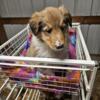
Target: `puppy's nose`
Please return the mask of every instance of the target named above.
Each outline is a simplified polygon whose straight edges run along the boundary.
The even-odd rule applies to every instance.
[[[55,47],[58,49],[60,49],[64,48],[64,45],[62,44],[60,45]]]
[[[61,49],[64,48],[64,44],[62,43],[58,40],[55,42],[55,45],[57,49]]]

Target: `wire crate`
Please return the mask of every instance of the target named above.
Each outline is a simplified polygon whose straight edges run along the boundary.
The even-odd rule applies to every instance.
[[[27,57],[19,56],[23,49],[26,42],[28,33],[30,33],[29,27],[28,25],[21,31],[16,35],[9,40],[7,42],[0,46],[0,71],[0,99],[3,100],[43,100],[41,99],[45,97],[44,96],[41,91],[43,91],[48,92],[46,91],[57,93],[65,93],[72,96],[72,97],[69,99],[74,100],[76,96],[76,100],[89,100],[91,95],[94,82],[98,66],[98,65],[97,61],[93,61],[90,56],[86,45],[81,31],[81,27],[79,23],[73,23],[73,28],[77,29],[76,30],[77,35],[76,36],[76,59],[65,59],[63,60],[51,58],[45,58]],[[61,74],[59,77],[59,75],[54,77],[53,75],[43,75],[40,73],[39,72],[35,74],[35,76],[34,80],[29,81],[28,79],[33,77],[34,75],[32,71],[31,73],[33,76],[28,76],[27,78],[17,75],[17,77],[12,77],[13,69],[13,68],[17,68],[19,70],[18,68],[24,68],[24,70],[26,70],[31,71],[34,69],[36,72],[39,68],[41,69],[50,70],[54,70]],[[76,77],[68,78],[67,75],[71,72],[77,72],[78,76],[74,74],[70,74]],[[12,68],[10,69],[12,69],[10,73],[6,70],[8,69]],[[26,63],[21,63],[24,62]],[[66,78],[65,76],[66,73]]]

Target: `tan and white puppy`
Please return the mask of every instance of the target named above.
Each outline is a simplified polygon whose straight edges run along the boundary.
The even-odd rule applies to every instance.
[[[64,59],[68,57],[68,35],[67,33],[69,26],[72,26],[72,19],[70,14],[68,10],[63,7],[57,7],[59,8],[52,7],[48,7],[43,10],[39,12],[35,12],[32,16],[29,22],[30,27],[33,34],[32,35],[32,39],[31,44],[29,50],[28,48],[27,56],[34,57],[38,57],[53,58]],[[52,97],[55,96],[51,93],[47,93],[47,98],[50,98],[45,100],[58,100],[56,99],[58,98],[54,99],[56,97]],[[50,69],[48,72],[52,73],[51,72]],[[53,96],[50,96],[51,95]]]
[[[72,22],[71,16],[69,12],[63,7],[56,8],[54,7],[49,7],[45,9],[44,10],[39,12],[35,12],[32,16],[29,22],[31,30],[32,30],[33,34],[31,44],[29,50],[28,48],[27,56],[44,57],[58,58],[63,59],[67,57],[67,49],[68,45],[67,47],[68,40],[67,31],[69,26],[71,26]]]

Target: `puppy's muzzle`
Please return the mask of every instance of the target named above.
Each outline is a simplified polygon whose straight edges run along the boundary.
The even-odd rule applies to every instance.
[[[55,44],[56,49],[58,49],[59,50],[64,48],[64,44],[57,40]]]
[[[62,45],[56,46],[56,49],[63,49],[64,47],[63,43]]]

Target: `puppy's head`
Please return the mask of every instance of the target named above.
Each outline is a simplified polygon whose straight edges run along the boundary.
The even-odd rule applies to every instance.
[[[67,30],[69,26],[72,26],[72,19],[70,13],[63,7],[56,8],[52,7],[49,7],[43,10],[44,11],[34,13],[32,17],[29,22],[31,30],[33,31],[33,35],[34,33],[40,40],[44,42],[53,50],[58,51],[64,49],[64,48],[66,45],[67,39],[66,41],[67,37],[66,39],[67,34]]]

